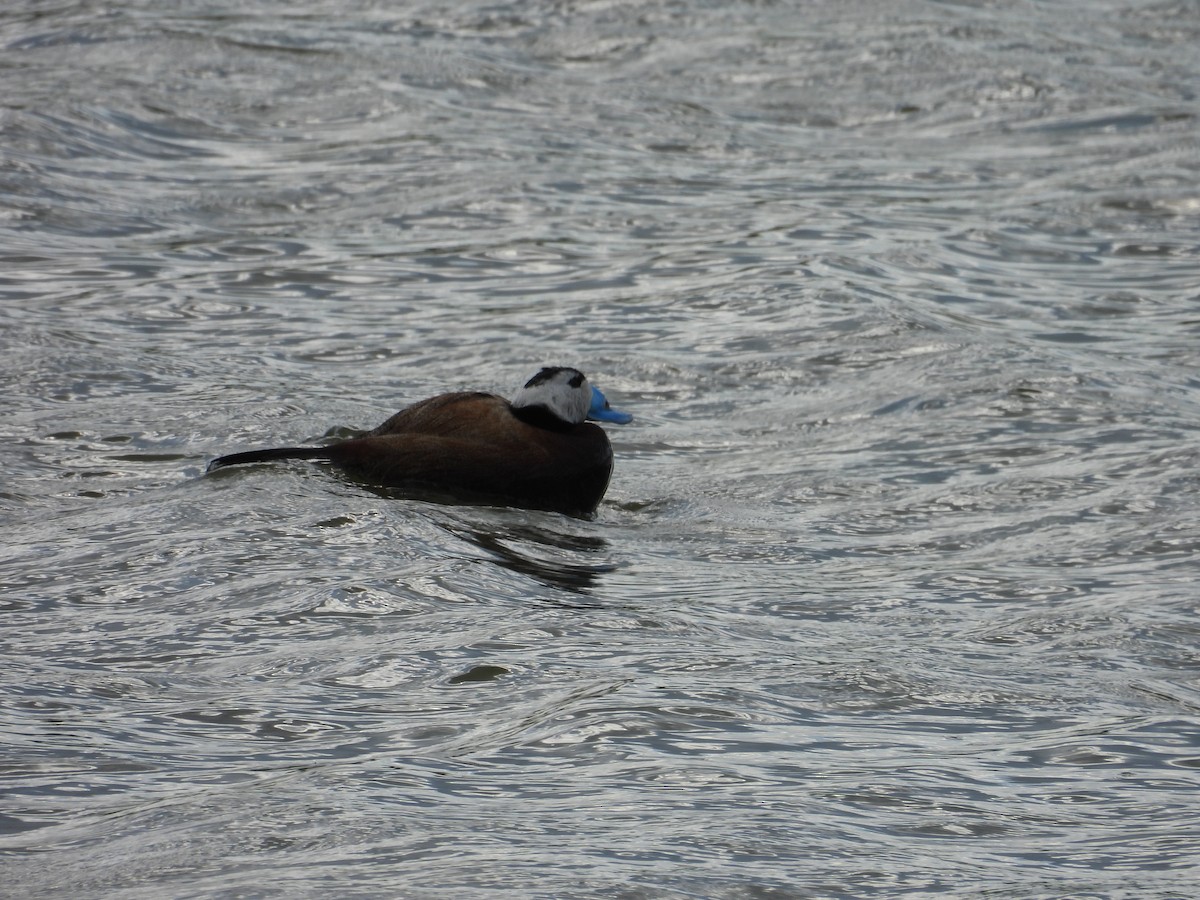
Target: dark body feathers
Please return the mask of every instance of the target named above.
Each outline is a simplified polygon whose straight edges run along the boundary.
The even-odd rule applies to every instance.
[[[267,449],[223,456],[210,463],[209,470],[230,465],[294,458],[324,459],[371,484],[393,488],[430,489],[460,497],[498,501],[510,505],[584,515],[593,513],[606,491],[613,465],[612,448],[603,429],[589,422],[573,425],[554,417],[541,407],[514,408],[507,400],[489,393],[448,393],[419,402],[399,412],[365,436],[322,447]]]

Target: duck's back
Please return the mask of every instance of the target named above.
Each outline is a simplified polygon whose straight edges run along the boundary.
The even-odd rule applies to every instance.
[[[587,422],[558,431],[522,422],[506,399],[488,393],[450,393],[424,400],[395,414],[366,436],[327,447],[330,460],[374,483],[396,487],[425,487],[516,501],[520,505],[584,514],[593,512],[606,490],[613,464],[612,449],[602,428]]]
[[[396,413],[369,433],[368,437],[394,434],[420,434],[480,439],[484,433],[497,431],[512,414],[510,405],[504,398],[484,392],[458,392],[439,395],[416,403]]]

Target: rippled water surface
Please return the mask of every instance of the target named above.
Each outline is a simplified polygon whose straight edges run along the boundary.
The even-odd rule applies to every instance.
[[[1193,2],[512,3],[22,3],[0,12],[0,446],[2,452],[0,892],[23,897],[534,897],[1191,896],[1200,878],[1200,434],[1200,13]],[[303,462],[202,474],[213,455],[370,427],[410,402],[450,388],[509,391],[544,363],[578,365],[636,420],[609,428],[618,464],[597,518],[390,499]]]

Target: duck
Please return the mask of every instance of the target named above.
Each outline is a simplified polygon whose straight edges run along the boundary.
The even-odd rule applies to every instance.
[[[592,518],[606,493],[615,461],[607,434],[596,422],[626,424],[633,415],[612,408],[604,394],[575,367],[542,367],[509,400],[488,392],[451,392],[423,400],[401,410],[364,435],[323,446],[279,447],[234,453],[211,460],[207,472],[237,465],[295,459],[322,460],[373,486],[406,490],[417,496],[472,501],[559,512],[583,518]]]

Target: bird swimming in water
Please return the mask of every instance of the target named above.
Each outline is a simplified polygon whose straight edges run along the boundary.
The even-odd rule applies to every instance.
[[[518,507],[551,510],[584,517],[594,513],[607,489],[613,466],[613,450],[603,429],[586,420],[627,424],[633,416],[611,408],[605,396],[573,367],[546,367],[529,379],[510,401],[493,394],[478,392],[450,392],[421,401],[399,412],[365,435],[325,446],[272,448],[224,455],[210,462],[208,471],[232,465],[288,459],[324,459],[371,484],[387,487],[443,492],[458,498],[491,500]]]

